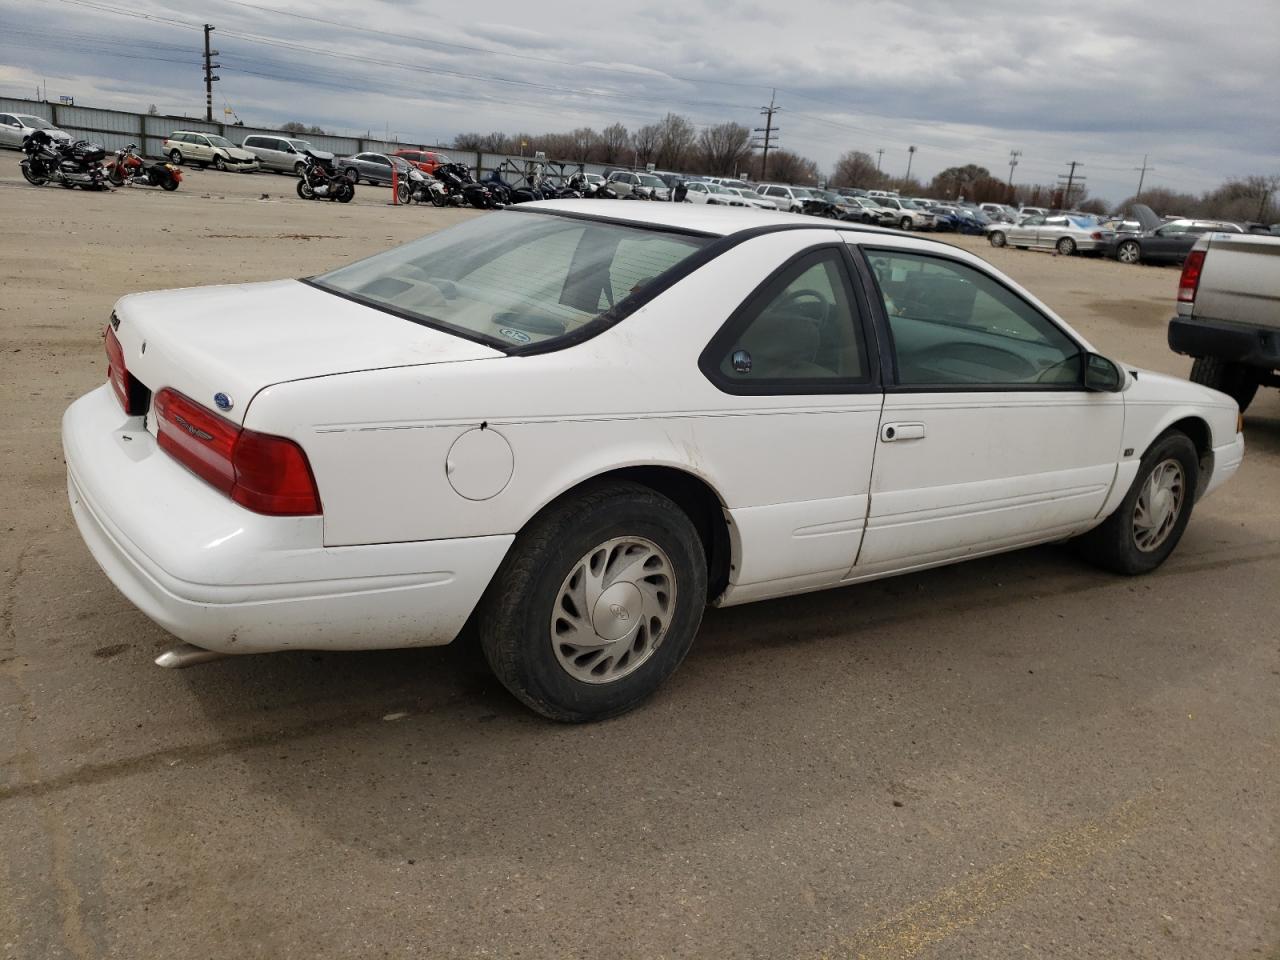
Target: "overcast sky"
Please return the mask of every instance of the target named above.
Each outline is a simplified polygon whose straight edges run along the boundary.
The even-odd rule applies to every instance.
[[[706,0],[585,4],[577,0],[515,0],[446,4],[414,0],[207,0],[199,4],[112,0],[0,0],[0,95],[31,96],[40,83],[52,98],[73,94],[78,103],[203,116],[200,23],[213,22],[222,78],[215,86],[215,118],[227,104],[248,124],[274,125],[294,118],[341,132],[390,131],[409,141],[448,143],[460,130],[539,132],[620,121],[633,129],[675,110],[702,126],[731,119],[752,126],[776,86],[782,146],[811,157],[828,171],[844,150],[883,151],[883,167],[894,175],[906,171],[908,144],[917,145],[912,171],[926,180],[945,167],[974,161],[1007,178],[1010,150],[1022,150],[1017,181],[1049,183],[1076,159],[1092,193],[1116,201],[1133,193],[1144,154],[1151,156],[1147,184],[1200,192],[1231,176],[1280,173],[1280,0],[1164,0],[1160,2],[997,0],[714,2]]]

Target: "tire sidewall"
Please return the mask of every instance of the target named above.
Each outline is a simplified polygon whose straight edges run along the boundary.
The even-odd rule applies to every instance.
[[[1005,235],[1002,231],[995,231],[990,234],[989,241],[993,247],[1001,248],[1005,246],[1006,242]]]
[[[601,719],[624,713],[648,698],[677,668],[689,650],[701,622],[706,600],[706,563],[700,539],[686,515],[671,500],[639,486],[633,493],[621,487],[616,496],[588,500],[584,509],[572,512],[553,526],[551,541],[541,544],[534,538],[519,537],[486,595],[486,613],[498,615],[482,617],[481,636],[485,652],[500,679],[525,703],[544,716],[576,722]],[[592,685],[572,678],[560,664],[552,648],[550,623],[562,584],[575,565],[594,547],[621,535],[644,537],[664,549],[673,567],[676,581],[676,610],[659,647],[637,670],[613,682]],[[517,601],[505,603],[490,594],[507,592]]]
[[[1199,464],[1195,447],[1185,434],[1174,432],[1161,436],[1144,454],[1136,477],[1124,499],[1113,515],[1118,519],[1113,533],[1118,539],[1119,554],[1126,572],[1133,573],[1149,572],[1162,564],[1177,546],[1189,521],[1198,494]],[[1145,552],[1137,549],[1133,533],[1133,512],[1142,488],[1157,465],[1171,458],[1177,459],[1183,467],[1185,488],[1183,505],[1179,516],[1166,540],[1156,550]]]

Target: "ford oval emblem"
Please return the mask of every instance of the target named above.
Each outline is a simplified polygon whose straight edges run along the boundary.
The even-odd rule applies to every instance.
[[[224,411],[231,409],[233,405],[232,399],[226,394],[222,392],[219,392],[214,395],[214,402],[217,408]]]

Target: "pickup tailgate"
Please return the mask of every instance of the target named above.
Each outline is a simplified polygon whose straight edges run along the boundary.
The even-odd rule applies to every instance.
[[[1280,236],[1217,233],[1207,235],[1195,247],[1206,251],[1194,302],[1178,304],[1179,316],[1210,320],[1226,320],[1240,325],[1280,329]]]

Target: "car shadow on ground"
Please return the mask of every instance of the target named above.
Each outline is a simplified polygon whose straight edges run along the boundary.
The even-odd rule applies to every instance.
[[[636,844],[667,847],[759,828],[860,794],[888,804],[891,795],[927,791],[922,780],[993,751],[1032,760],[1048,730],[1062,730],[1141,703],[1146,690],[1200,668],[1213,654],[1213,644],[1166,652],[1164,636],[1134,639],[1144,627],[1123,614],[1089,618],[1103,591],[1153,589],[1088,568],[1063,547],[1044,547],[833,591],[708,612],[699,639],[679,672],[649,704],[617,720],[579,727],[549,723],[527,712],[493,680],[474,642],[433,649],[354,654],[283,654],[223,662],[183,675],[191,694],[230,742],[237,742],[244,716],[271,712],[278,735],[246,740],[236,756],[257,790],[290,807],[312,829],[374,856],[448,862],[524,849],[525,867],[574,855],[585,846],[600,856],[630,857]],[[608,804],[613,831],[584,837],[575,818],[548,815],[585,806]],[[1136,672],[1124,658],[1134,643],[1160,645],[1159,665]],[[1124,703],[1112,700],[1123,674]],[[661,841],[650,832],[657,821],[665,822]],[[997,786],[1010,796],[1025,788]]]

